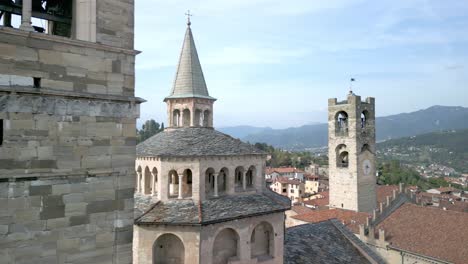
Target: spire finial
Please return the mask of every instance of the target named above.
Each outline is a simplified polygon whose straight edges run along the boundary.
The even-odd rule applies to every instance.
[[[184,14],[187,16],[187,25],[190,26],[191,24],[191,22],[190,17],[193,16],[190,12],[190,10],[187,10],[187,13]]]

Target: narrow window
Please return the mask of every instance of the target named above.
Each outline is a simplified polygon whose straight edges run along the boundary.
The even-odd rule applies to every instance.
[[[33,80],[34,88],[40,88],[41,86],[41,78],[37,77],[33,77]]]

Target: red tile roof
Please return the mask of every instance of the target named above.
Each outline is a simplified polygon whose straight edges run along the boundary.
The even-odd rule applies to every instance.
[[[377,226],[377,230],[384,228],[387,240],[394,247],[419,254],[459,264],[467,263],[468,257],[468,213],[452,211],[446,211],[434,208],[420,206],[412,204],[404,204]]]
[[[397,193],[398,195],[399,186],[395,185],[380,185],[376,187],[377,201],[379,203],[385,203],[386,201],[386,197],[388,196],[392,197],[393,193],[393,191],[394,189]]]
[[[300,214],[304,214],[312,212],[313,210],[304,206],[298,205],[294,205],[293,207],[292,205],[291,211],[292,209],[295,213]]]
[[[348,210],[338,209],[331,209],[327,210],[315,211],[309,213],[293,216],[292,218],[302,221],[310,223],[317,223],[325,221],[332,219],[337,219],[355,233],[359,233],[359,225],[367,223],[367,218],[370,217],[370,214],[362,212],[356,212]]]

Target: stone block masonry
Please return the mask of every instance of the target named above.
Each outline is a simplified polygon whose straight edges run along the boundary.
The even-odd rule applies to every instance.
[[[132,263],[133,209],[133,196],[135,185],[135,169],[136,119],[139,115],[139,105],[143,100],[135,97],[135,79],[134,68],[137,51],[133,50],[133,0],[99,0],[95,6],[96,24],[95,36],[85,41],[19,30],[0,26],[0,120],[2,120],[0,144],[0,264],[39,263],[114,263]]]

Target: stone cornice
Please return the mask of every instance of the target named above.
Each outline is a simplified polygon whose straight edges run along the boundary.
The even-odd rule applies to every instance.
[[[0,26],[0,34],[7,34],[12,35],[41,40],[45,40],[53,42],[60,44],[66,44],[75,46],[79,47],[88,48],[118,53],[122,53],[135,56],[142,52],[140,51],[116,47],[111,46],[98,43],[91,42],[85,41],[64,37],[53,35],[45,34],[43,33],[31,32],[18,29]]]
[[[0,112],[33,113],[63,116],[67,115],[76,116],[97,116],[120,117],[135,118],[139,117],[139,105],[142,101],[138,101],[133,96],[125,100],[113,100],[109,97],[97,96],[94,97],[90,95],[88,97],[78,96],[65,95],[45,93],[20,92],[10,89],[0,89]]]

